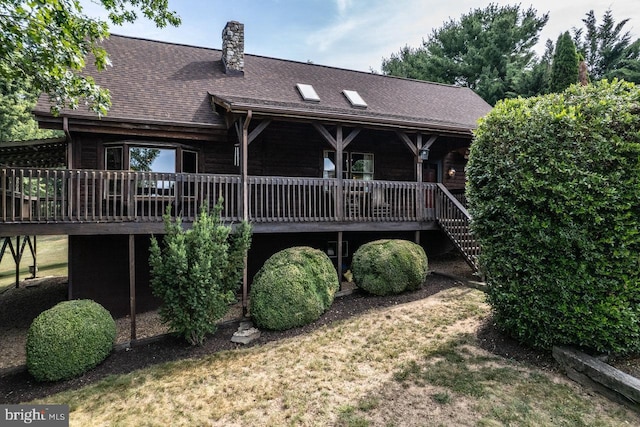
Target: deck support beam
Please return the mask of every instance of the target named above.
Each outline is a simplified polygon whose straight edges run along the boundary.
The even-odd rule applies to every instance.
[[[246,118],[242,124],[242,129],[240,145],[241,147],[241,175],[242,197],[242,220],[248,222],[249,218],[248,180],[248,155],[249,135],[248,131],[252,116],[252,111],[248,109]],[[244,256],[242,295],[242,304],[243,318],[248,314],[248,268],[247,255]],[[262,122],[255,130],[260,129],[260,133],[267,126],[269,122],[261,128],[261,126],[266,122]]]
[[[343,267],[342,268],[343,262],[343,232],[338,230],[337,245],[337,271],[339,283],[339,290],[342,291],[342,287]]]
[[[343,141],[343,130],[341,125],[338,125],[336,131],[336,136],[335,140],[336,144],[336,176],[338,184],[336,196],[336,212],[339,218],[344,219],[345,215],[344,203],[343,202],[344,198],[343,193],[344,190],[343,185],[343,166],[344,162],[343,157],[343,152],[344,148]]]
[[[4,241],[0,250],[0,262],[1,262],[8,246],[15,264],[15,287],[18,288],[20,280],[20,264],[26,248],[28,246],[31,255],[33,259],[33,267],[32,278],[36,278],[37,266],[36,236],[34,235],[32,240],[30,235],[25,236],[21,243],[21,237],[19,234],[16,238],[16,243],[14,248],[12,237],[4,237]]]
[[[135,235],[129,233],[128,240],[129,270],[129,281],[130,303],[131,342],[132,341],[136,340],[136,292],[135,269]]]

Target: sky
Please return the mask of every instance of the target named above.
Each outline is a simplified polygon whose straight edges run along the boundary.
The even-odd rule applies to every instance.
[[[452,19],[459,20],[460,16],[478,8],[485,8],[490,2],[463,0],[436,1],[418,0],[169,0],[169,6],[182,17],[182,26],[158,28],[151,22],[141,17],[135,24],[111,27],[111,33],[219,49],[221,45],[221,32],[227,21],[234,20],[245,24],[245,53],[364,71],[380,71],[383,58],[388,58],[405,46],[418,47],[433,31]],[[632,33],[633,39],[640,38],[640,6],[637,0],[539,0],[534,2],[493,0],[499,5],[520,4],[522,9],[535,8],[539,17],[548,12],[549,19],[540,36],[537,52],[542,55],[546,39],[555,41],[561,33],[574,27],[583,28],[582,20],[589,10],[594,10],[599,24],[605,11],[611,9],[616,23],[630,17],[624,28]],[[81,0],[86,16],[106,18],[106,14],[95,0]]]

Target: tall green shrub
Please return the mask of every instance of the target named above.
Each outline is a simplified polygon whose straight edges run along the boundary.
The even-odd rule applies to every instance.
[[[245,222],[240,223],[235,231],[221,222],[220,215],[222,204],[221,199],[215,207],[212,216],[204,208],[189,230],[183,231],[180,217],[173,223],[168,212],[164,215],[165,233],[162,250],[155,237],[151,238],[150,260],[152,292],[163,300],[159,312],[162,321],[169,325],[170,330],[182,336],[192,345],[203,343],[206,334],[216,332],[216,322],[227,313],[229,303],[234,300],[241,279],[245,258],[251,242],[251,226]]]
[[[545,348],[558,344],[579,345],[600,351],[629,352],[640,349],[640,89],[631,84],[616,80],[582,87],[575,85],[564,92],[536,98],[504,100],[481,121],[471,148],[470,160],[467,167],[469,208],[473,218],[473,229],[482,246],[481,261],[487,273],[489,299],[499,325],[515,337],[534,346]]]

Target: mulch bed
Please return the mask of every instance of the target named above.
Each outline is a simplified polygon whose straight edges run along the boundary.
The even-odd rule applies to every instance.
[[[71,380],[48,383],[38,383],[24,370],[10,373],[0,378],[0,403],[10,404],[29,401],[63,391],[82,387],[114,374],[124,374],[159,363],[203,356],[221,351],[245,347],[231,342],[231,337],[238,327],[238,321],[222,324],[216,333],[208,337],[204,345],[199,347],[186,344],[184,340],[169,336],[159,340],[112,353],[102,364],[80,377]],[[328,311],[318,320],[306,326],[285,331],[261,331],[261,337],[249,345],[262,345],[268,342],[308,333],[317,328],[376,308],[387,307],[422,299],[448,288],[462,284],[453,278],[433,274],[428,278],[427,285],[420,290],[399,295],[382,297],[367,295],[358,291],[336,299]],[[489,318],[478,331],[479,342],[482,347],[493,353],[516,360],[523,361],[548,369],[555,369],[555,363],[550,354],[528,349],[500,333]]]

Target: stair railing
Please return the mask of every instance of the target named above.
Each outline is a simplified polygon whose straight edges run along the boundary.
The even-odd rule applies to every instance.
[[[471,233],[470,228],[471,217],[467,210],[443,184],[439,183],[436,195],[436,218],[441,228],[450,239],[463,256],[467,263],[477,272],[479,271],[478,258],[480,251],[480,246]]]

